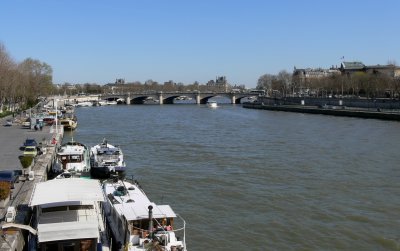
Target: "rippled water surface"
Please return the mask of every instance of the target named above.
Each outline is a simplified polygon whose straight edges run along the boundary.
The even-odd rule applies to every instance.
[[[213,250],[400,250],[400,161],[399,157],[400,135],[400,123],[385,121],[243,109],[240,105],[225,105],[213,110],[201,105],[131,105],[83,108],[77,108],[78,128],[73,135],[76,140],[92,146],[107,138],[110,143],[120,145],[124,152],[130,175],[135,175],[152,201],[169,205],[187,221],[187,244],[190,251]]]

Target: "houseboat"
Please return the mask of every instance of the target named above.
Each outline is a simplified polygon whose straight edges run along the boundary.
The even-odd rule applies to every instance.
[[[101,203],[105,203],[105,198],[99,180],[72,178],[70,179],[55,179],[35,184],[34,190],[30,199],[29,205],[33,210],[34,214],[32,227],[37,230],[37,235],[31,235],[29,246],[31,250],[48,251],[75,250],[106,251],[110,250],[110,238],[107,233]]]
[[[103,139],[103,142],[94,146],[90,150],[91,175],[91,176],[95,178],[109,178],[111,174],[116,174],[123,178],[126,166],[122,150],[117,146],[109,144],[106,139]]]
[[[128,180],[123,180],[115,178],[103,181],[103,188],[106,198],[106,203],[104,203],[104,211],[107,219],[108,225],[111,230],[113,238],[113,242],[119,244],[120,250],[138,251],[153,250],[178,251],[186,251],[185,238],[185,221],[175,213],[169,205],[158,205],[150,201],[136,181]]]
[[[67,171],[75,176],[84,177],[90,177],[90,162],[89,149],[83,144],[72,140],[60,146],[57,153],[55,162],[52,170],[54,174],[59,174],[65,171]]]

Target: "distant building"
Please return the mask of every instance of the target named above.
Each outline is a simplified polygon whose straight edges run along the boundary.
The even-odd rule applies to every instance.
[[[115,84],[125,84],[125,79],[119,78],[120,79],[116,79]]]
[[[368,74],[379,75],[384,75],[391,78],[396,78],[400,77],[400,67],[393,65],[375,65],[367,66],[360,62],[342,62],[341,65],[340,70],[343,75],[350,75],[356,72],[363,72]]]
[[[400,76],[400,67],[393,65],[381,65],[377,64],[379,65],[367,66],[365,68],[365,72],[371,74],[379,75],[380,74],[385,75],[391,78],[399,78]]]
[[[339,75],[340,73],[339,69],[336,69],[338,68],[332,66],[330,69],[314,68],[298,69],[294,66],[293,76],[293,80],[299,84],[303,84],[307,82],[308,80],[317,79],[323,78],[335,75]]]
[[[213,80],[208,81],[206,84],[206,85],[209,90],[218,91],[223,91],[227,92],[228,90],[229,85],[227,81],[225,76],[218,76],[215,81]]]
[[[342,62],[340,68],[339,68],[341,73],[344,74],[348,74],[346,75],[352,74],[356,72],[365,72],[365,68],[366,66],[361,62],[356,61],[354,62]]]
[[[307,83],[309,80],[322,78],[340,74],[343,75],[351,75],[357,72],[363,72],[369,74],[379,75],[380,74],[385,75],[392,78],[400,77],[400,67],[393,65],[375,65],[367,66],[362,63],[363,62],[356,61],[352,62],[342,62],[339,68],[332,66],[330,69],[314,68],[299,69],[295,67],[293,73],[293,79],[296,83],[301,85]]]
[[[177,84],[172,80],[168,80],[170,81],[164,82],[164,85],[174,86]]]

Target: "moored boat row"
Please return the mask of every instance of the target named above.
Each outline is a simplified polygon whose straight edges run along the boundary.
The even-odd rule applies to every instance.
[[[56,160],[53,166],[53,171],[57,173],[56,178],[37,184],[32,195],[30,205],[34,209],[36,221],[32,226],[37,232],[36,244],[29,244],[36,246],[35,250],[65,250],[66,246],[76,250],[119,250],[140,251],[151,250],[182,251],[186,250],[185,237],[185,221],[176,214],[169,205],[158,205],[150,200],[136,181],[125,179],[125,165],[123,153],[120,147],[108,143],[105,138],[101,143],[90,148],[73,140],[59,146]]]
[[[73,139],[61,144],[64,130],[60,130],[60,126],[72,130],[76,128],[76,118],[69,108],[63,112],[56,108],[54,114],[50,112],[45,116],[36,119],[40,122],[51,125],[50,138],[46,143],[47,151],[43,154],[45,158],[41,158],[29,168],[29,182],[25,182],[23,190],[19,189],[17,194],[9,194],[15,198],[7,210],[6,222],[2,222],[1,229],[10,229],[8,233],[18,230],[18,234],[7,237],[3,234],[4,243],[8,246],[1,246],[9,250],[23,250],[14,246],[22,246],[24,250],[37,250],[41,251],[58,250],[82,250],[95,251],[99,250],[138,251],[152,250],[181,251],[187,250],[185,243],[185,223],[172,209],[170,205],[159,205],[149,199],[136,181],[125,179],[126,166],[122,150],[118,145],[108,143],[106,139],[94,146],[90,147]],[[20,191],[24,191],[26,198],[22,197]],[[52,173],[46,173],[50,165]],[[14,244],[14,238],[18,238],[18,243]]]
[[[111,145],[104,138],[103,142],[90,148],[83,144],[72,140],[61,145],[58,150],[55,161],[53,164],[52,171],[54,175],[57,175],[57,178],[64,178],[73,176],[76,177],[81,177],[106,179],[115,174],[120,177],[124,177],[126,167],[122,150],[117,146]]]

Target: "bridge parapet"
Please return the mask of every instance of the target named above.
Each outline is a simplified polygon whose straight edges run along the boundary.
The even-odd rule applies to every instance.
[[[148,99],[159,100],[159,104],[173,104],[173,99],[180,97],[187,97],[195,100],[197,104],[203,104],[207,103],[208,99],[218,96],[228,98],[233,105],[239,103],[242,98],[255,96],[254,94],[248,93],[243,93],[221,92],[135,92],[132,93],[106,94],[104,94],[99,97],[100,99],[111,100],[123,99],[126,100],[126,104],[139,104],[143,102]]]

